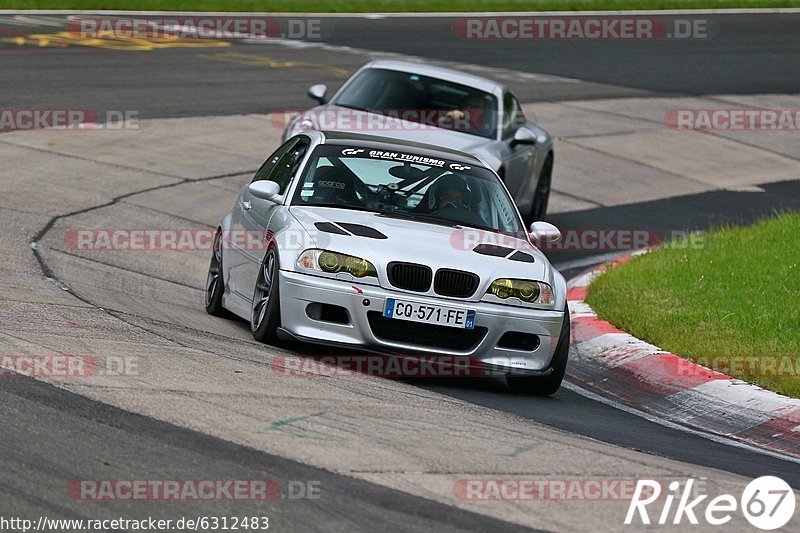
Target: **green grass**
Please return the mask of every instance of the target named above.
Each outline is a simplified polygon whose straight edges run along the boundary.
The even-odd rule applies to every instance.
[[[517,11],[572,10],[684,9],[721,8],[800,7],[800,0],[0,0],[0,9],[99,9],[223,11],[306,12],[436,12],[459,11]]]
[[[685,239],[672,242],[657,250],[638,257],[599,276],[589,289],[588,302],[600,316],[620,328],[665,350],[719,369],[740,378],[789,396],[800,397],[800,213],[788,213],[758,223],[753,226],[717,229],[702,236],[702,246],[688,247]],[[738,368],[730,364],[730,356],[738,357]]]

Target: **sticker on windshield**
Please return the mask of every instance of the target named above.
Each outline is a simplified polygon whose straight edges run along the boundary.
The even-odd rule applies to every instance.
[[[338,181],[327,180],[317,181],[317,186],[322,188],[326,188],[345,189],[346,187],[345,183]]]
[[[414,163],[439,167],[444,167],[445,161],[439,159],[402,153],[376,150],[370,150],[369,157],[373,158],[384,159],[402,162]]]

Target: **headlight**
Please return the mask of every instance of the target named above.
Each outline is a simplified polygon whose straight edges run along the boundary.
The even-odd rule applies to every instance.
[[[552,288],[547,284],[542,282],[536,281],[516,279],[501,278],[494,281],[489,288],[486,294],[491,294],[501,299],[506,299],[513,297],[519,298],[521,301],[530,303],[553,304],[553,297]]]
[[[319,271],[333,274],[341,272],[346,272],[357,278],[361,278],[369,276],[377,277],[377,271],[372,263],[364,259],[336,252],[324,250],[313,249],[307,250],[301,254],[297,261],[297,266],[305,269]]]

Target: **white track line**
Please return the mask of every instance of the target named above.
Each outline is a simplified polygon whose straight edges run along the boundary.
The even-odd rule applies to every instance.
[[[713,442],[742,449],[781,460],[800,464],[800,458],[796,458],[761,448],[730,438],[701,431],[673,422],[658,417],[589,391],[571,382],[564,381],[561,386],[588,399],[599,402],[667,428],[680,431],[704,438]]]

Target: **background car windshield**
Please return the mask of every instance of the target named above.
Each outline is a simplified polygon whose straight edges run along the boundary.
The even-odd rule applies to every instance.
[[[435,160],[433,164],[381,159],[374,149],[324,145],[317,148],[306,168],[294,196],[293,205],[333,207],[362,210],[435,223],[467,226],[519,236],[524,234],[523,227],[511,199],[495,175],[487,169],[445,160]],[[400,158],[407,155],[392,153]]]
[[[399,116],[406,120],[454,130],[493,139],[496,135],[498,105],[496,97],[489,93],[444,80],[410,73],[383,69],[371,68],[363,71],[331,102],[336,105],[392,116]]]

